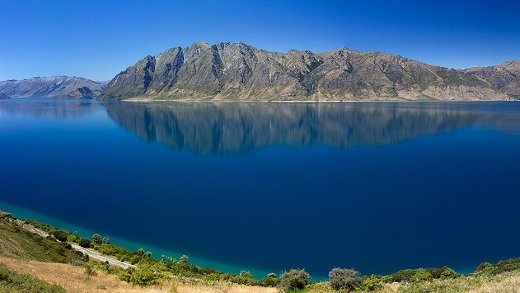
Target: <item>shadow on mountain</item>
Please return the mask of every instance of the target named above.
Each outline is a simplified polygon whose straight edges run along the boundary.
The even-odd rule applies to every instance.
[[[148,142],[158,142],[178,151],[186,150],[195,154],[243,154],[265,146],[278,145],[305,146],[316,144],[328,145],[343,148],[355,145],[368,145],[375,146],[395,143],[416,137],[458,129],[480,123],[501,125],[501,120],[513,124],[512,128],[517,130],[520,123],[517,112],[504,118],[502,114],[488,109],[473,109],[475,104],[469,103],[319,103],[145,103],[116,102],[106,104],[110,118]]]
[[[89,100],[58,100],[50,98],[13,98],[0,102],[0,113],[19,114],[23,114],[38,117],[77,117],[86,115],[99,108],[102,104],[95,101]]]

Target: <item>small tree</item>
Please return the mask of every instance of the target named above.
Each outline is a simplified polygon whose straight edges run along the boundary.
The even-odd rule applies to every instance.
[[[137,251],[138,255],[143,256],[144,256],[145,252],[143,248],[139,248]]]
[[[329,272],[329,282],[332,288],[336,290],[345,289],[350,290],[355,288],[355,287],[360,285],[361,281],[360,273],[354,269],[334,268]]]
[[[52,234],[55,238],[61,242],[66,242],[67,240],[68,233],[66,231],[62,230],[57,230],[52,233]]]
[[[243,277],[251,279],[253,279],[253,278],[252,274],[248,271],[242,271],[244,270],[240,271],[240,276]]]
[[[297,289],[300,290],[304,289],[309,282],[310,275],[303,269],[292,269],[289,271],[283,273],[280,277],[279,281],[279,285],[282,290],[286,292]]]
[[[179,264],[187,264],[189,260],[188,256],[186,255],[182,255],[179,260],[178,263]]]
[[[102,240],[100,235],[98,234],[94,234],[93,233],[92,238],[94,242],[94,243],[98,244],[98,245],[102,243]]]
[[[276,274],[274,273],[269,273],[266,278],[262,278],[259,282],[262,286],[270,287],[274,287],[278,286],[279,282],[279,279],[278,279]]]
[[[89,239],[85,238],[81,238],[79,242],[79,244],[80,246],[85,248],[89,248],[91,244],[91,241]]]
[[[162,257],[161,262],[165,264],[167,266],[165,267],[171,268],[175,265],[176,261],[173,257],[165,255],[162,255]]]

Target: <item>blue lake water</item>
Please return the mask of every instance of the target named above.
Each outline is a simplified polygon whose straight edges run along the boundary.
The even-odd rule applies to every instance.
[[[449,266],[461,272],[472,271],[479,263],[520,256],[519,216],[520,196],[518,174],[520,163],[520,102],[451,103],[145,103],[56,100],[41,98],[0,100],[0,207],[22,218],[31,217],[89,236],[95,232],[131,249],[143,248],[152,251],[154,256],[187,254],[193,263],[234,272],[249,270],[257,277],[291,268],[304,268],[315,278],[325,278],[332,267],[356,268],[363,274],[387,274],[405,268]]]

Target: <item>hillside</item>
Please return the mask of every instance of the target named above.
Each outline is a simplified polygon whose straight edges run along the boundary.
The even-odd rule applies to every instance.
[[[511,98],[495,88],[486,80],[463,71],[430,65],[399,56],[376,52],[360,52],[343,48],[319,54],[308,51],[300,51],[292,50],[286,53],[269,52],[241,43],[221,43],[211,46],[205,43],[195,43],[188,47],[176,47],[154,56],[147,56],[117,75],[111,80],[101,98],[108,99],[126,99],[131,98],[169,100],[297,101],[338,101],[361,100],[503,100]]]
[[[93,98],[98,96],[105,88],[104,84],[83,78],[79,77],[59,76],[55,76],[53,77],[37,77],[29,79],[19,80],[10,80],[0,82],[0,92],[11,97],[44,97],[67,98]]]
[[[515,98],[516,99],[520,99],[520,60],[514,60],[499,65],[486,67],[476,67],[464,70],[465,72],[482,79],[488,82],[492,86],[497,89]]]
[[[14,219],[10,214],[0,211],[0,281],[0,292],[89,292],[238,292],[266,293],[285,292],[276,287],[288,288],[283,274],[278,278],[274,273],[261,280],[254,280],[248,272],[242,271],[239,275],[225,274],[209,268],[202,269],[187,263],[187,256],[176,261],[164,255],[160,261],[151,258],[149,253],[128,251],[104,241],[96,244],[96,233],[89,242],[90,250],[116,255],[120,258],[131,255],[136,263],[137,268],[124,270],[118,267],[92,260],[80,253],[74,252],[69,244],[82,239],[86,239],[42,223]],[[352,285],[351,289],[333,290],[331,282],[303,282],[304,292],[346,292],[350,291],[363,292],[518,292],[520,288],[520,259],[511,259],[494,264],[483,263],[471,274],[461,275],[446,267],[436,268],[405,269],[387,276],[359,276],[341,279]],[[43,237],[37,234],[47,235],[51,231],[53,236]],[[64,241],[59,243],[58,238]]]

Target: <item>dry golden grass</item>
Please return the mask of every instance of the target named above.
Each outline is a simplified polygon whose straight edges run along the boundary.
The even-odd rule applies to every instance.
[[[473,289],[468,291],[470,293],[479,293],[490,292],[499,293],[520,292],[520,272],[516,271],[517,272],[506,273],[482,283],[482,285],[478,288]]]
[[[109,275],[98,272],[97,275],[87,278],[84,267],[75,267],[67,264],[53,263],[46,263],[34,261],[30,261],[0,257],[0,261],[10,269],[20,273],[32,275],[37,277],[50,283],[60,285],[68,291],[74,293],[107,292],[122,293],[126,292],[131,293],[158,293],[165,292],[188,293],[274,293],[279,291],[274,288],[268,288],[236,285],[224,284],[217,284],[213,286],[209,286],[200,284],[184,284],[181,282],[172,281],[162,285],[142,287],[134,286],[119,280],[115,275]]]

